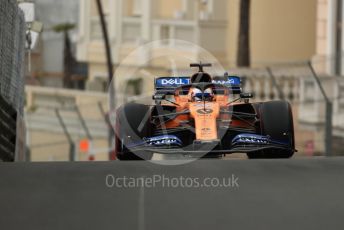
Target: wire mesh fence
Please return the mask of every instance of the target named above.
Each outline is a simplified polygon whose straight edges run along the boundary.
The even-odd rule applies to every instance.
[[[25,24],[23,12],[19,9],[15,0],[2,0],[0,6],[0,78],[0,94],[6,101],[22,115],[23,114],[24,94],[24,76],[25,34]]]

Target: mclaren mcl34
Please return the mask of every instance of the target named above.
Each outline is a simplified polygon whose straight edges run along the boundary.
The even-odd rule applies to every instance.
[[[230,76],[226,73],[221,76],[212,76],[203,69],[212,65],[199,63],[189,65],[198,68],[198,72],[191,76],[175,77],[160,77],[155,79],[155,93],[151,104],[128,103],[121,106],[116,112],[115,137],[115,152],[119,160],[148,160],[152,158],[153,153],[166,154],[182,154],[194,157],[215,158],[234,153],[246,153],[249,158],[289,158],[294,154],[295,150],[293,119],[291,107],[287,101],[250,102],[252,93],[242,93],[242,83],[240,77]]]

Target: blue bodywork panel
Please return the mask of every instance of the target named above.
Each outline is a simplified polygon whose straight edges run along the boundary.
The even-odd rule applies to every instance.
[[[169,94],[173,94],[175,89],[178,87],[191,84],[190,79],[190,77],[181,76],[179,77],[160,77],[155,79],[155,89],[157,93]],[[213,80],[212,83],[217,84],[223,85],[223,86],[227,87],[233,91],[233,93],[241,93],[241,81],[240,77],[236,76],[229,76],[228,75],[227,80]]]

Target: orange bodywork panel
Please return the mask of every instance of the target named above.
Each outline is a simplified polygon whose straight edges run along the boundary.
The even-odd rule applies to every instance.
[[[196,139],[205,141],[214,140],[218,139],[217,128],[217,119],[219,115],[220,109],[220,107],[218,103],[214,102],[202,103],[204,102],[193,102],[195,103],[190,103],[189,107],[191,116],[194,118],[195,124]]]
[[[224,94],[219,94],[214,96],[213,101],[191,101],[190,93],[188,94],[181,95],[179,91],[176,91],[174,98],[177,106],[169,104],[165,104],[165,106],[171,106],[176,107],[176,112],[181,112],[187,110],[191,111],[189,114],[177,115],[176,118],[164,124],[165,128],[173,128],[185,125],[185,121],[194,120],[194,125],[196,136],[196,140],[208,141],[217,140],[218,138],[218,121],[221,121],[221,125],[227,126],[246,127],[247,123],[237,119],[233,119],[231,115],[224,113],[220,114],[220,109],[222,108],[226,110],[229,104],[230,96],[228,89],[223,89],[225,90]],[[231,103],[232,106],[236,104],[242,104],[240,103]]]

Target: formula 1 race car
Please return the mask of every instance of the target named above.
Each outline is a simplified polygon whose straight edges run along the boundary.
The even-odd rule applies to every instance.
[[[119,160],[128,160],[151,159],[153,153],[168,154],[182,154],[197,157],[219,157],[232,153],[246,153],[249,158],[290,158],[295,151],[293,120],[291,105],[285,101],[274,101],[254,103],[248,101],[254,96],[250,93],[243,93],[240,77],[230,76],[226,73],[221,76],[213,76],[203,71],[204,67],[210,67],[211,64],[196,63],[189,66],[199,68],[198,72],[188,77],[161,77],[155,79],[155,94],[153,95],[154,105],[149,105],[134,103],[128,103],[121,106],[117,111],[115,130],[115,152]]]

